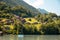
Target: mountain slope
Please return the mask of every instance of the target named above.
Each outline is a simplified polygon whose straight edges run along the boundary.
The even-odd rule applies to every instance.
[[[43,9],[38,8],[40,9],[37,10],[43,14],[47,13],[49,12]]]
[[[27,4],[27,3],[22,0],[0,0],[1,1],[5,2],[10,6],[15,6],[20,5],[31,11],[35,13],[39,13],[36,8],[32,7],[32,6]]]
[[[5,2],[0,2],[0,13],[5,13],[12,14],[22,17],[26,18],[24,17],[33,17],[34,15],[33,16],[34,12],[33,14],[30,10],[24,8],[23,6],[16,6],[12,7],[8,6]]]

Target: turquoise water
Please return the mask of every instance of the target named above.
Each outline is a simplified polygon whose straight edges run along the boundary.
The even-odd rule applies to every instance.
[[[5,36],[0,36],[0,40],[60,40],[60,35],[3,35]]]

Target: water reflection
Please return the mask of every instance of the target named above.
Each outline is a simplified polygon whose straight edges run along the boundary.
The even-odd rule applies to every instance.
[[[23,40],[22,34],[21,36],[15,35],[3,35],[5,36],[0,36],[0,40]]]
[[[60,40],[60,35],[23,35],[25,36],[21,35],[3,35],[5,36],[0,36],[0,40]]]
[[[30,35],[25,35],[24,38],[24,40],[60,40],[60,36],[58,35],[39,35],[41,36],[37,35],[32,35],[34,36]]]

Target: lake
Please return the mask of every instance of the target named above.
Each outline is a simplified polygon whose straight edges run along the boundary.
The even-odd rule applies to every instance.
[[[5,36],[0,36],[0,40],[60,40],[60,35],[3,35]]]

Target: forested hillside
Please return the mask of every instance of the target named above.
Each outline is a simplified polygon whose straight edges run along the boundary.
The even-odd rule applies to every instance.
[[[56,35],[60,34],[60,16],[58,16],[54,13],[50,13],[46,14],[48,13],[44,14],[39,13],[41,14],[36,13],[38,14],[36,15],[35,16],[33,11],[32,13],[31,11],[27,9],[22,6],[17,6],[11,7],[7,5],[8,4],[4,2],[0,2],[0,31],[3,31],[3,33],[12,34],[19,34],[32,35],[30,34],[35,35],[33,34],[38,35],[38,34],[41,35],[39,34],[44,35],[50,35],[55,34]]]
[[[22,6],[28,10],[31,10],[29,11],[34,12],[35,16],[38,12],[39,13],[37,9],[23,1],[24,0],[0,0],[0,1],[4,2],[9,6],[13,7],[14,6]]]

